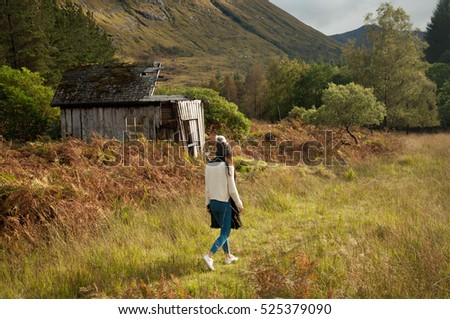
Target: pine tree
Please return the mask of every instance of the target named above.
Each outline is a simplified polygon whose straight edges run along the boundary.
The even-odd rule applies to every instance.
[[[95,24],[92,13],[86,13],[79,7],[67,0],[62,6],[55,0],[0,0],[0,51],[0,62],[17,69],[25,67],[32,71],[41,73],[49,83],[53,84],[57,83],[63,71],[68,68],[79,64],[94,63],[107,63],[112,61],[114,53],[114,48],[111,41],[105,33]]]
[[[33,71],[47,72],[48,68],[47,62],[49,59],[50,48],[47,39],[47,34],[51,20],[46,2],[38,0],[0,0],[0,28],[2,32],[0,36],[0,46],[2,46],[3,58],[6,64],[11,66],[16,69],[25,66]]]
[[[439,62],[450,63],[450,0],[440,0],[435,9],[431,18],[431,22],[429,23],[425,34],[425,38],[429,45],[425,52],[428,62],[432,63]]]
[[[308,109],[314,107],[320,107],[323,92],[332,80],[333,76],[338,73],[338,68],[330,64],[318,63],[313,63],[308,65],[295,85],[295,95],[296,105]]]
[[[98,63],[103,64],[112,62],[115,50],[110,39],[95,23],[92,13],[88,12],[86,13],[79,7],[74,4],[70,1],[66,1],[59,9],[54,11],[55,20],[53,33],[51,37],[52,42],[56,48],[53,55],[57,71],[56,77],[59,77],[61,72],[68,68],[78,65],[93,63]]]

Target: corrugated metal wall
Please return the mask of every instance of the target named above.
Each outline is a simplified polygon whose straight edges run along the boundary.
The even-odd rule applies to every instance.
[[[194,156],[198,156],[198,154],[203,152],[203,148],[205,144],[204,110],[202,102],[199,100],[193,100],[189,101],[178,101],[179,126],[181,129],[181,135],[183,140],[186,141],[188,148],[192,147]]]

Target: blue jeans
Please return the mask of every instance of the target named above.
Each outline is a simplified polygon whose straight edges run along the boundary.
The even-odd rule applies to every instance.
[[[228,239],[230,235],[231,229],[231,214],[232,216],[231,206],[229,202],[222,202],[215,200],[211,200],[210,204],[210,208],[216,221],[217,221],[221,228],[220,235],[216,240],[210,250],[214,255],[222,246],[225,253],[230,253],[230,249]]]

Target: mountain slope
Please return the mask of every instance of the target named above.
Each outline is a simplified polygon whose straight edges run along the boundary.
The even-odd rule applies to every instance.
[[[365,38],[367,33],[366,28],[366,26],[363,26],[359,28],[354,30],[339,34],[330,35],[330,39],[331,38],[345,45],[348,41],[353,40],[358,43],[362,43],[360,42]]]
[[[307,60],[332,60],[338,57],[340,50],[340,44],[314,29],[304,24],[266,0],[245,1],[241,0],[117,0],[108,1],[94,0],[76,0],[75,2],[92,12],[99,25],[112,36],[118,48],[118,55],[126,61],[141,62],[160,61],[171,69],[165,71],[173,81],[188,84],[195,84],[208,81],[210,76],[218,72],[241,70],[255,61],[275,54],[280,55],[285,54]]]
[[[339,53],[339,46],[333,41],[318,31],[308,26],[268,1],[246,1],[242,0],[226,1],[211,1],[215,6],[221,10],[223,14],[231,13],[231,18],[246,30],[258,36],[262,39],[274,45],[288,55],[302,58],[307,60],[318,59],[331,60],[337,57]]]
[[[343,44],[345,44],[349,41],[354,40],[357,46],[359,46],[366,43],[366,39],[368,28],[365,24],[364,26],[354,30],[339,34],[335,34],[330,36],[332,39]],[[420,38],[418,39],[424,40],[424,32],[420,31],[414,31],[414,34]]]

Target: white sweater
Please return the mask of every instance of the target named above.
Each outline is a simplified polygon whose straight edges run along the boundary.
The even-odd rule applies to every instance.
[[[206,205],[210,204],[210,200],[215,200],[223,202],[228,202],[230,197],[235,201],[237,208],[242,208],[243,205],[236,187],[234,176],[235,172],[233,166],[227,167],[225,162],[214,162],[212,163],[208,163],[205,170],[205,183]]]

